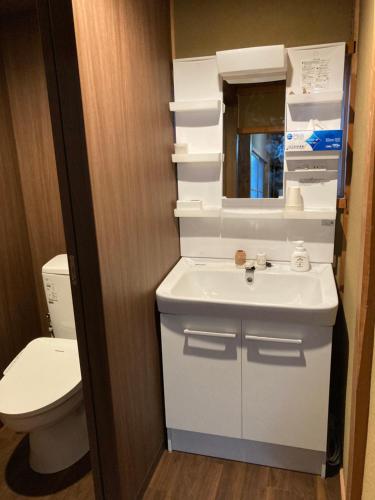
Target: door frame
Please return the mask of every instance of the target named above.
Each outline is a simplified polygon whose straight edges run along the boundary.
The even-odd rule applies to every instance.
[[[374,342],[375,314],[375,174],[375,44],[372,49],[372,63],[369,73],[371,81],[371,104],[368,110],[369,118],[369,125],[367,133],[367,151],[364,169],[365,194],[362,207],[362,221],[361,258],[359,269],[359,282],[354,345],[352,396],[350,423],[348,473],[346,488],[346,495],[348,500],[359,500],[362,495],[366,454],[370,401],[372,365]],[[359,3],[356,1],[356,16],[359,16]]]
[[[120,489],[113,407],[105,330],[105,321],[102,297],[98,250],[86,144],[84,122],[73,16],[72,0],[36,0],[44,59],[59,185],[65,234],[69,264],[83,387],[89,435],[91,460],[93,472],[96,499],[117,499]]]

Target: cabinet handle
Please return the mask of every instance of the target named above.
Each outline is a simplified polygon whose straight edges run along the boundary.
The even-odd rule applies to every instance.
[[[251,340],[269,342],[273,342],[291,344],[302,344],[303,340],[301,339],[278,338],[262,336],[259,336],[246,334],[245,337],[246,340]]]
[[[185,329],[184,330],[184,334],[189,335],[209,336],[210,337],[231,338],[236,338],[237,334],[235,333],[212,332],[195,330]]]

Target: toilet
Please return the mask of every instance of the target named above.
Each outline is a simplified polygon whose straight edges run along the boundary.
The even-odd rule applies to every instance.
[[[0,420],[12,430],[29,433],[30,449],[29,463],[32,469],[39,473],[55,473],[71,466],[88,452],[89,448],[81,380],[81,376],[77,344],[67,256],[65,254],[56,256],[44,265],[42,269],[43,282],[54,336],[36,338],[27,345],[15,358],[5,370],[0,383]]]

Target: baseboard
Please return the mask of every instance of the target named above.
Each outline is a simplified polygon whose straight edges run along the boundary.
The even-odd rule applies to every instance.
[[[340,484],[341,500],[346,500],[346,492],[345,481],[344,472],[343,468],[341,468],[339,474]]]
[[[311,473],[325,476],[326,454],[322,451],[304,449],[247,440],[236,438],[232,438],[174,429],[168,429],[168,447],[169,451],[173,450],[244,462],[285,469]]]

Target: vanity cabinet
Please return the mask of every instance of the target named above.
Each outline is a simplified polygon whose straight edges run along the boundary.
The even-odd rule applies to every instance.
[[[327,434],[332,328],[273,321],[223,319],[216,317],[196,317],[161,314],[161,324],[166,420],[169,435],[174,435],[183,444],[173,448],[194,452],[195,448],[191,443],[196,439],[197,452],[237,459],[319,473],[324,466]],[[214,441],[219,436],[240,439]],[[283,456],[283,452],[287,458],[275,462],[275,456]],[[311,455],[298,455],[303,450]],[[299,462],[304,463],[299,469]]]
[[[284,323],[261,321],[243,321],[242,326],[242,409],[243,419],[242,437],[245,439],[313,450],[326,450],[331,351],[331,328]]]
[[[231,437],[241,438],[241,321],[232,319],[167,315],[161,314],[163,365],[165,405],[167,427],[171,428]]]

